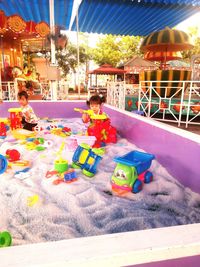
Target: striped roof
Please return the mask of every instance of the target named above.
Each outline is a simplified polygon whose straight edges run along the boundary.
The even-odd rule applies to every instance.
[[[193,48],[193,44],[191,42],[189,35],[182,31],[174,29],[171,29],[167,27],[161,31],[157,31],[152,33],[145,37],[141,45],[140,49],[143,51],[179,51],[188,50],[192,48]]]
[[[76,20],[75,16],[77,8],[77,3],[80,4],[78,9],[79,19],[79,30],[83,32],[107,33],[126,35],[140,35],[144,36],[154,31],[160,30],[167,26],[172,27],[183,21],[194,14],[200,11],[200,0],[54,0],[55,19],[55,23],[66,29],[76,30]],[[41,21],[44,21],[49,24],[50,23],[49,12],[49,0],[0,0],[0,7],[8,17],[9,16],[16,14],[20,15],[25,21],[33,21],[37,23]]]

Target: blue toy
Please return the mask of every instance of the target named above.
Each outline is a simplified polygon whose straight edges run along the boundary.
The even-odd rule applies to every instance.
[[[113,191],[117,192],[119,194],[123,194],[126,192],[130,192],[137,193],[141,191],[142,189],[142,182],[146,183],[150,183],[153,179],[153,175],[152,174],[148,169],[150,168],[152,161],[155,157],[153,154],[143,153],[145,152],[134,151],[132,151],[127,154],[121,157],[118,157],[114,158],[114,161],[117,162],[117,165],[112,176],[111,181]]]
[[[73,181],[73,180],[78,178],[76,172],[72,169],[69,170],[64,173],[64,181],[66,182]]]
[[[0,154],[0,174],[4,173],[6,171],[8,163],[7,162],[6,156],[5,158],[4,156]]]
[[[104,152],[104,150],[100,149],[91,148],[90,146],[84,143],[80,145],[79,145],[75,151],[72,160],[73,161],[72,166],[74,168],[80,168],[83,170],[83,174],[89,177],[93,177],[96,174],[97,170],[97,166],[100,161],[102,158],[101,156]]]

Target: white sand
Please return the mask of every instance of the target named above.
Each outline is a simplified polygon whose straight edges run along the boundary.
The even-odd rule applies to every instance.
[[[0,153],[4,155],[7,148],[15,148],[19,150],[22,155],[22,159],[30,160],[32,164],[31,170],[28,173],[29,177],[14,177],[15,171],[19,170],[18,166],[9,170],[0,176],[0,231],[9,231],[13,238],[13,245],[25,244],[39,242],[60,240],[71,238],[112,233],[167,226],[200,222],[200,195],[183,186],[176,180],[154,159],[151,169],[154,175],[154,180],[151,184],[144,185],[143,190],[137,194],[128,193],[125,198],[108,194],[111,190],[110,179],[116,164],[112,159],[116,156],[123,155],[128,152],[137,148],[126,140],[119,138],[118,144],[108,145],[106,148],[106,153],[98,166],[98,172],[93,179],[89,179],[82,174],[80,170],[77,171],[79,179],[75,183],[54,185],[51,183],[58,177],[45,178],[46,172],[53,169],[53,163],[56,158],[56,154],[63,140],[67,140],[54,135],[44,134],[45,139],[53,140],[53,146],[41,152],[26,150],[25,146],[18,143],[20,142],[6,142],[11,139],[10,135],[0,143]],[[56,121],[55,125],[62,124],[66,126],[71,127],[74,133],[85,131],[85,127],[79,119]],[[71,161],[73,153],[67,143],[63,152],[63,157]],[[39,196],[39,200],[31,207],[27,206],[28,197]],[[40,123],[46,126],[53,123]]]

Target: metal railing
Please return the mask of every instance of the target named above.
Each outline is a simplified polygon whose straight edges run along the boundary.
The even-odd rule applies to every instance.
[[[200,124],[200,82],[198,81],[144,81],[140,82],[138,102],[138,110],[143,111],[145,116],[153,118],[157,120],[164,121],[179,123],[178,124],[179,127],[183,123],[187,129],[188,124]]]
[[[138,87],[128,85],[123,82],[112,82],[108,83],[107,88],[107,103],[118,108],[125,110],[125,100],[126,96],[132,96],[138,99],[138,111],[140,111],[146,116],[157,120],[169,122],[178,123],[178,127],[183,123],[187,128],[189,124],[200,124],[200,81],[141,81]]]
[[[49,82],[45,82],[39,83],[37,89],[33,91],[34,97],[40,96],[41,100],[65,100],[69,99],[69,86],[67,82],[63,82],[51,81]],[[2,82],[1,85],[0,92],[0,96],[3,100],[16,101],[17,99],[17,95],[19,90],[19,86],[17,81],[13,82],[14,81],[9,81],[5,82]]]

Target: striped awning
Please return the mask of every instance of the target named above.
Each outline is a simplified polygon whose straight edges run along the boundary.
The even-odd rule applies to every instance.
[[[151,61],[160,61],[162,62],[172,60],[181,59],[182,57],[181,53],[180,52],[168,51],[167,52],[163,51],[149,51],[145,53],[144,58]]]
[[[145,37],[141,45],[140,49],[143,51],[179,51],[188,50],[193,48],[193,44],[191,42],[189,35],[182,31],[174,29],[171,29],[167,27],[163,30],[154,32]]]
[[[167,26],[171,28],[194,14],[200,11],[200,0],[54,0],[55,20],[55,24],[67,29],[76,30],[76,20],[75,16],[78,3],[79,5],[78,11],[79,17],[79,30],[83,32],[106,33],[126,35],[140,35],[144,36],[154,31],[158,31]],[[33,21],[36,23],[43,21],[50,24],[49,11],[49,0],[0,0],[0,9],[5,12],[6,16],[17,15],[21,16],[26,21]]]
[[[0,0],[0,10],[2,10],[5,12],[6,16],[16,15],[16,14],[20,16],[26,21],[33,21],[37,23],[43,21],[49,24],[50,24],[49,11],[49,0]],[[66,29],[69,29],[69,26],[71,18],[74,1],[75,0],[54,0],[55,20],[55,24],[61,26]]]
[[[200,11],[200,1],[191,0],[118,0],[82,0],[78,10],[79,16],[79,30],[83,32],[94,33],[105,33],[127,35],[139,35],[144,36],[154,31],[160,30],[167,26],[169,27],[173,27],[196,13]],[[76,30],[76,21],[74,18],[72,26],[72,30]]]

